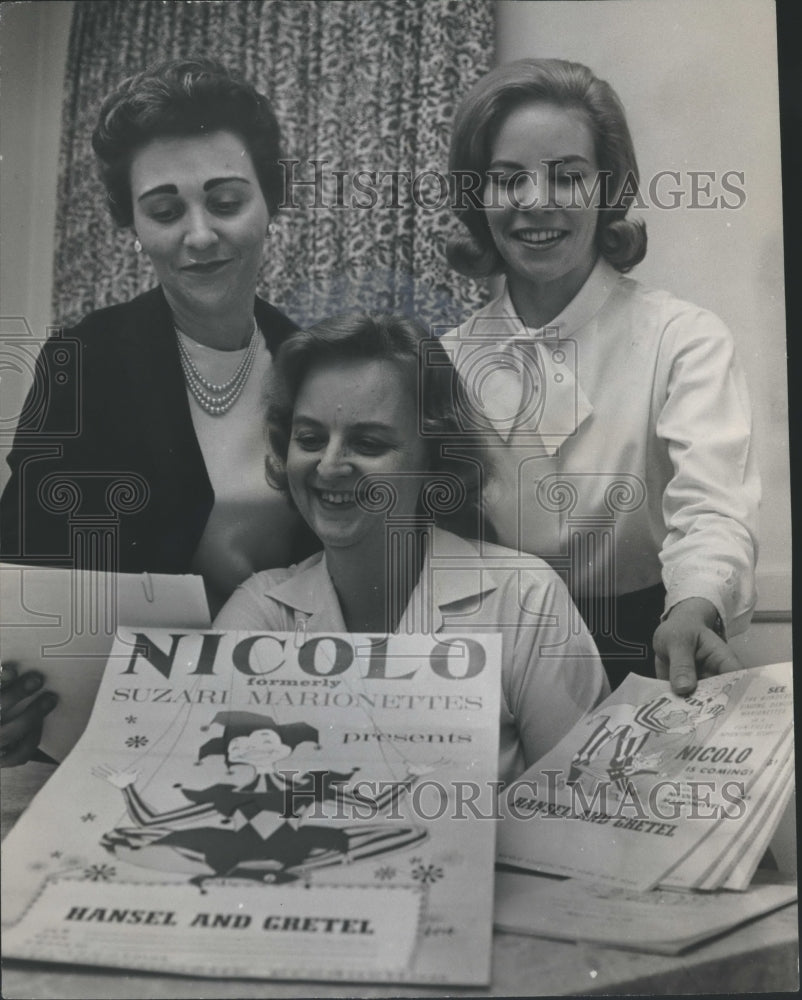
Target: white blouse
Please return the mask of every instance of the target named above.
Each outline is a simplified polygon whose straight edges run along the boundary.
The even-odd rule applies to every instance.
[[[751,437],[751,414],[745,381],[729,331],[714,314],[665,293],[647,289],[600,260],[576,297],[548,326],[528,329],[516,313],[507,291],[442,340],[462,378],[464,409],[471,427],[480,428],[490,447],[484,500],[501,544],[539,554],[563,574],[576,600],[591,595],[622,595],[654,585],[662,579],[667,591],[666,610],[687,597],[705,597],[716,606],[730,635],[747,627],[755,599],[754,574],[760,484]]]
[[[420,631],[422,621],[428,623],[428,634],[500,633],[502,638],[499,779],[510,782],[549,750],[584,715],[610,692],[596,648],[561,581],[542,560],[494,545],[471,542],[435,527],[420,578],[396,630],[400,635]],[[336,592],[321,552],[296,566],[259,573],[238,588],[214,620],[215,628],[234,630],[333,632],[347,631]]]

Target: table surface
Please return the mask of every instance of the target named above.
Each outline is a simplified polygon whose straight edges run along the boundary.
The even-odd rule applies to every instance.
[[[571,943],[513,934],[494,934],[491,987],[468,988],[273,981],[205,979],[12,960],[3,961],[2,997],[13,998],[75,998],[81,1000],[116,998],[178,1000],[182,998],[225,998],[364,997],[531,996],[604,993],[627,994],[725,994],[796,990],[798,986],[798,907],[793,904],[678,956],[648,955],[584,943]],[[51,765],[33,763],[0,773],[2,837],[8,832],[38,789],[54,771]]]

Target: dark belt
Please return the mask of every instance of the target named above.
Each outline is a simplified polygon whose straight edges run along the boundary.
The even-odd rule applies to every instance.
[[[663,583],[606,600],[596,598],[576,599],[576,604],[596,643],[612,688],[616,688],[630,672],[645,676],[655,677],[655,659],[652,647],[652,639],[664,610],[666,593]]]

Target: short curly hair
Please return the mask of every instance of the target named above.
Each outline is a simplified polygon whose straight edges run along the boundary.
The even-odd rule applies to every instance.
[[[415,397],[415,404],[419,409],[419,427],[425,443],[431,478],[430,503],[426,503],[436,523],[466,537],[494,537],[489,525],[483,522],[480,499],[482,480],[481,442],[459,417],[461,395],[458,375],[440,341],[429,336],[421,324],[410,318],[383,314],[349,313],[327,319],[306,330],[294,332],[280,346],[266,384],[266,424],[269,449],[265,463],[267,481],[289,497],[286,468],[295,404],[303,382],[312,368],[341,360],[387,360],[396,364]],[[454,445],[470,443],[470,454],[456,455]]]
[[[248,82],[216,60],[205,58],[190,58],[162,62],[126,79],[103,101],[92,137],[92,143],[112,217],[120,228],[133,225],[133,210],[129,167],[136,152],[154,138],[203,135],[222,130],[230,131],[241,137],[249,151],[270,215],[277,211],[284,195],[284,176],[281,164],[280,128],[269,101]]]
[[[624,218],[636,195],[639,175],[634,148],[621,101],[611,86],[582,64],[558,59],[522,59],[496,68],[481,79],[465,97],[457,112],[451,142],[449,164],[453,190],[463,194],[455,200],[455,212],[471,234],[451,237],[446,248],[448,260],[455,269],[470,276],[482,277],[503,271],[504,263],[494,244],[483,206],[475,199],[466,201],[461,175],[484,178],[490,166],[494,141],[507,116],[521,106],[536,101],[577,109],[583,113],[592,131],[600,171],[609,181],[614,195],[607,198],[611,206],[600,212],[596,238],[597,251],[618,271],[627,272],[644,258],[647,244],[645,223]]]

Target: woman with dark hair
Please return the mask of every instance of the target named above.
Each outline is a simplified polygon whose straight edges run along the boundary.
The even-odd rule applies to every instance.
[[[130,301],[91,313],[75,327],[48,340],[38,360],[35,382],[24,408],[9,461],[11,476],[0,505],[3,559],[11,562],[82,567],[124,572],[195,573],[203,575],[213,611],[252,571],[288,563],[311,549],[301,538],[301,520],[263,479],[263,382],[278,345],[296,325],[255,293],[266,240],[283,195],[279,127],[268,100],[243,79],[211,59],[190,59],[165,62],[124,81],[103,103],[92,139],[114,223],[130,230],[136,251],[149,255],[160,285]],[[11,667],[4,672],[2,764],[23,763],[37,745],[42,716],[55,704],[51,696],[40,696],[19,713],[20,698],[42,685],[36,671],[19,678]],[[118,530],[112,542],[72,538],[76,526],[96,525],[98,538],[111,521]]]
[[[501,543],[541,555],[562,573],[595,638],[614,686],[631,670],[669,677],[677,693],[692,692],[698,675],[739,666],[725,638],[747,627],[753,605],[759,480],[750,443],[751,419],[746,387],[729,332],[715,315],[622,276],[643,258],[646,248],[645,225],[626,216],[637,193],[638,167],[622,104],[610,86],[582,65],[554,59],[526,59],[494,69],[467,95],[456,116],[450,159],[459,216],[469,231],[449,246],[450,262],[463,273],[479,276],[502,273],[507,282],[499,298],[442,339],[462,378],[463,421],[490,438],[484,495],[486,512]]]
[[[269,480],[288,492],[296,508],[322,542],[324,551],[291,568],[257,573],[238,588],[218,615],[214,627],[232,630],[452,634],[499,632],[502,637],[500,778],[510,781],[548,750],[608,690],[596,649],[558,576],[538,558],[461,537],[446,528],[477,535],[480,529],[477,506],[480,462],[474,457],[450,458],[450,446],[466,444],[454,407],[455,372],[441,346],[411,320],[387,316],[342,316],[289,336],[279,350],[268,391]]]

